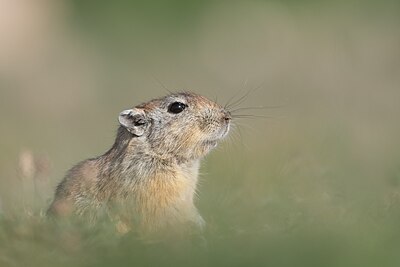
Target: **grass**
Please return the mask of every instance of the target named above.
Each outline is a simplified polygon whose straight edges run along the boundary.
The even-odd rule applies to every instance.
[[[400,214],[399,174],[397,165],[387,167],[383,176],[375,176],[373,169],[359,162],[360,158],[350,155],[346,140],[340,133],[323,138],[312,147],[306,147],[304,140],[281,138],[282,144],[274,143],[270,149],[233,146],[227,143],[209,157],[203,169],[203,174],[198,205],[208,224],[204,237],[192,236],[185,239],[172,239],[165,242],[147,243],[132,234],[122,236],[117,233],[113,224],[105,222],[91,228],[83,224],[57,224],[46,219],[38,209],[32,213],[21,212],[14,216],[3,216],[0,220],[0,260],[1,266],[164,266],[244,266],[398,266],[400,259],[397,252],[400,247],[400,237],[398,229]],[[243,156],[226,156],[231,154]]]

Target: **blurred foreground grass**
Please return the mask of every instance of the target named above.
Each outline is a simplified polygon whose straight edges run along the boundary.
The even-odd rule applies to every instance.
[[[8,12],[1,17],[18,25],[1,23],[0,72],[0,266],[255,266],[399,266],[400,262],[400,60],[399,4],[395,1],[354,1],[335,3],[327,1],[222,1],[150,3],[99,1],[95,8],[87,1],[42,2],[33,4],[10,5]],[[172,90],[188,89],[225,102],[243,88],[237,97],[260,84],[260,88],[248,97],[241,107],[283,105],[277,109],[258,110],[250,113],[271,116],[271,119],[251,119],[239,121],[228,139],[203,162],[198,206],[208,225],[204,236],[206,243],[197,237],[160,243],[146,244],[133,235],[122,236],[115,234],[114,226],[107,222],[92,228],[81,225],[57,225],[47,221],[43,214],[52,196],[54,187],[68,168],[80,160],[103,153],[112,143],[117,124],[116,114],[127,107],[166,93],[165,86]]]
[[[325,132],[325,140],[317,141],[312,148],[297,140],[287,142],[287,136],[269,149],[246,151],[227,145],[212,155],[203,169],[206,174],[201,185],[199,207],[209,225],[204,236],[207,244],[195,237],[184,240],[170,240],[166,243],[145,243],[133,235],[120,236],[115,232],[113,224],[107,223],[92,227],[82,225],[54,224],[36,212],[17,212],[0,218],[0,266],[195,266],[395,266],[399,265],[400,234],[398,228],[400,217],[399,171],[398,166],[388,166],[379,177],[369,168],[361,169],[359,159],[349,157],[347,144],[338,144],[337,140],[340,136],[327,137]],[[235,156],[226,156],[234,152]]]

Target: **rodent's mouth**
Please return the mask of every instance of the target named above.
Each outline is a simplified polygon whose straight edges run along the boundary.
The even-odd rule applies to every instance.
[[[228,135],[230,128],[230,123],[227,123],[225,127],[224,128],[224,129],[221,139],[226,137]]]
[[[215,147],[218,143],[221,140],[227,136],[231,125],[227,124],[225,126],[220,128],[220,130],[216,136],[211,139],[211,138],[204,141],[204,144],[209,145],[213,147]]]
[[[214,140],[218,140],[217,141],[222,139],[226,137],[227,136],[230,129],[230,123],[225,124],[222,128],[221,126],[219,133],[218,134],[219,136]]]

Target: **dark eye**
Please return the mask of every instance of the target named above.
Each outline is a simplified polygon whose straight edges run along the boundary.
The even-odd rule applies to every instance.
[[[179,102],[175,102],[171,104],[168,109],[168,112],[175,114],[177,114],[183,111],[187,106],[186,104]]]

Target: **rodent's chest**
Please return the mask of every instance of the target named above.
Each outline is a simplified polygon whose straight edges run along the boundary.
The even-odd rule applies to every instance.
[[[161,207],[163,207],[175,203],[191,203],[193,200],[193,196],[196,189],[197,177],[195,173],[174,172],[172,173],[161,173],[147,179],[138,189],[136,193],[136,198],[139,202],[152,203]]]
[[[123,203],[130,199],[129,204],[133,202],[137,209],[143,209],[152,210],[156,209],[189,205],[193,205],[193,197],[195,193],[197,183],[199,166],[198,162],[192,162],[191,164],[180,166],[164,166],[164,168],[156,169],[148,173],[149,175],[139,177],[135,176],[131,178],[125,177],[124,179],[120,179],[121,183],[115,200],[118,202]]]

